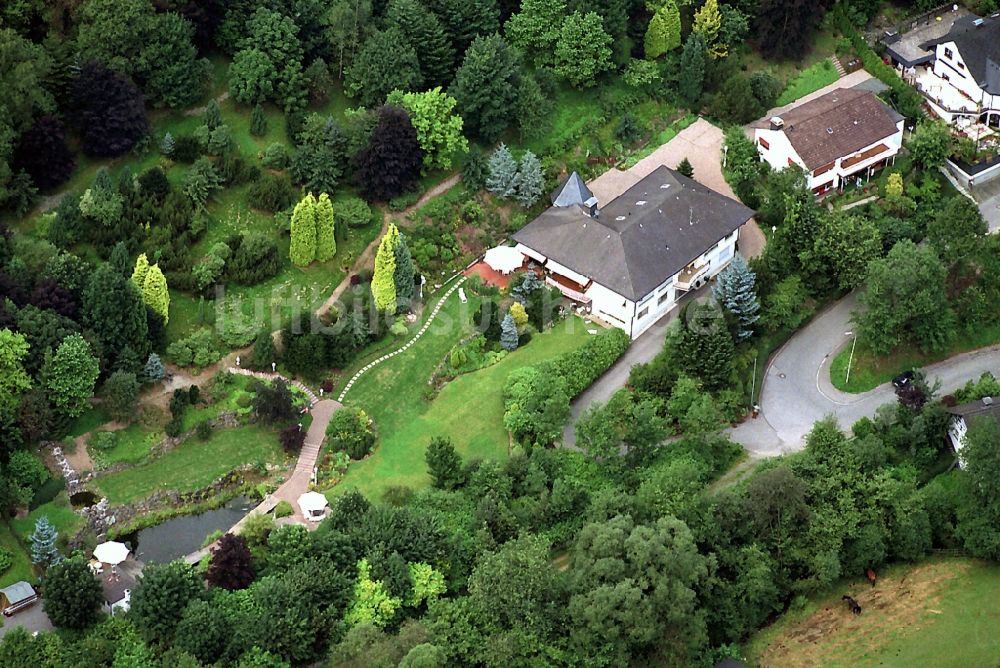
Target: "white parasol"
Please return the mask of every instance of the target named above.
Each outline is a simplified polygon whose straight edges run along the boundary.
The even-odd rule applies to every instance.
[[[508,274],[521,267],[524,261],[524,255],[514,247],[504,246],[494,248],[489,249],[484,256],[484,261],[493,269],[503,274]]]
[[[109,541],[99,544],[94,551],[94,558],[99,562],[111,565],[117,565],[126,560],[130,551],[126,545],[120,542],[114,541]]]

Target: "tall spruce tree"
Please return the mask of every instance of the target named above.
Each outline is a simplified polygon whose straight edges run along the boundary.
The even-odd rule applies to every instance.
[[[509,46],[498,34],[485,37],[477,37],[465,53],[464,60],[447,92],[456,99],[458,110],[469,133],[490,142],[497,140],[505,130],[516,121],[521,77],[519,51]]]
[[[317,247],[316,199],[310,192],[295,206],[290,223],[290,258],[293,264],[302,267],[307,266],[316,259]]]
[[[31,559],[33,564],[44,569],[61,561],[63,557],[57,546],[58,533],[46,516],[42,515],[36,522],[34,530],[30,537]]]
[[[681,58],[678,88],[683,98],[693,107],[698,103],[702,95],[705,76],[707,53],[704,37],[698,33],[691,33],[685,43]]]
[[[264,136],[267,132],[267,119],[260,102],[256,103],[251,112],[250,119],[250,125],[249,127],[251,135],[259,137]]]
[[[500,344],[503,349],[510,352],[516,349],[519,344],[519,337],[516,325],[512,315],[508,312],[504,317],[501,323],[501,329]]]
[[[752,325],[760,318],[760,304],[755,291],[756,276],[741,255],[737,254],[733,261],[718,276],[712,289],[713,295],[724,308],[736,317],[738,325],[736,336],[737,343],[748,339],[753,335]]]
[[[733,340],[724,323],[724,318],[718,305],[711,300],[706,304],[688,304],[680,314],[683,323],[677,352],[681,368],[687,375],[702,381],[707,390],[719,390],[726,386],[730,379],[735,351]]]
[[[514,199],[524,207],[530,207],[537,201],[542,194],[544,186],[544,176],[541,163],[535,154],[530,151],[526,151],[521,158],[515,182],[515,192]]]
[[[431,440],[425,456],[428,469],[433,481],[433,486],[440,489],[452,490],[462,485],[464,478],[462,467],[462,459],[455,449],[450,439],[446,437],[436,437]]]
[[[386,233],[380,242],[376,255],[374,273],[371,288],[376,308],[381,312],[394,313],[396,306],[395,267],[395,246],[398,239],[398,229],[394,223],[390,223]]]
[[[409,311],[413,300],[415,291],[414,275],[415,270],[410,251],[404,234],[399,233],[397,242],[394,248],[395,267],[394,272],[394,282],[396,293],[396,301],[398,310]]]
[[[419,69],[424,81],[424,88],[432,88],[436,86],[446,86],[453,76],[455,68],[455,52],[438,17],[418,0],[391,0],[386,10],[385,18],[386,26],[398,29],[411,45],[418,46],[417,53]]]
[[[105,357],[114,365],[122,351],[129,348],[142,359],[148,354],[149,346],[146,307],[136,286],[109,262],[99,267],[92,275],[84,291],[81,313],[83,326],[95,332]]]
[[[491,156],[488,163],[489,176],[486,181],[486,189],[502,198],[509,198],[516,195],[518,164],[505,144],[501,143]]]
[[[317,200],[315,208],[316,234],[316,259],[322,263],[333,258],[336,253],[335,218],[333,205],[328,194],[323,191]]]
[[[648,25],[644,40],[644,51],[647,59],[656,59],[668,52],[679,47],[681,43],[681,20],[679,10],[674,0],[667,0],[654,14]]]

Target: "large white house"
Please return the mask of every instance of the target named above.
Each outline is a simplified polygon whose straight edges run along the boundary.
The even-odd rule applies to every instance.
[[[867,90],[843,89],[830,92],[781,114],[753,124],[754,138],[760,157],[777,171],[790,166],[797,166],[805,172],[809,188],[817,194],[840,188],[857,179],[867,181],[874,172],[893,162],[902,145],[904,118]]]
[[[552,196],[553,206],[513,236],[519,251],[544,269],[546,282],[560,289],[566,297],[590,307],[591,313],[636,338],[675,306],[679,295],[701,286],[725,267],[734,256],[740,227],[753,217],[753,211],[739,202],[724,196],[662,165],[603,207],[575,172]]]
[[[906,78],[914,83],[927,100],[929,106],[940,116],[949,122],[964,125],[976,121],[995,126],[1000,125],[1000,13],[984,18],[969,15],[956,18],[947,32],[921,43],[919,47],[926,56],[907,59],[907,51],[892,44],[889,48],[894,60],[903,71]]]

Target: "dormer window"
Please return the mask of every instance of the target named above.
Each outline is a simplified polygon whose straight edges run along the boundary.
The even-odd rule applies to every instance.
[[[951,49],[946,47],[944,50],[944,54],[945,58],[949,59],[953,59],[954,57],[954,53]]]

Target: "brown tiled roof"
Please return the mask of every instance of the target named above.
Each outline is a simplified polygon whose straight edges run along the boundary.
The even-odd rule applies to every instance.
[[[781,114],[781,118],[784,122],[784,133],[799,156],[810,171],[843,157],[848,156],[892,135],[897,131],[897,122],[903,118],[869,91],[853,89],[841,89],[833,91]]]

